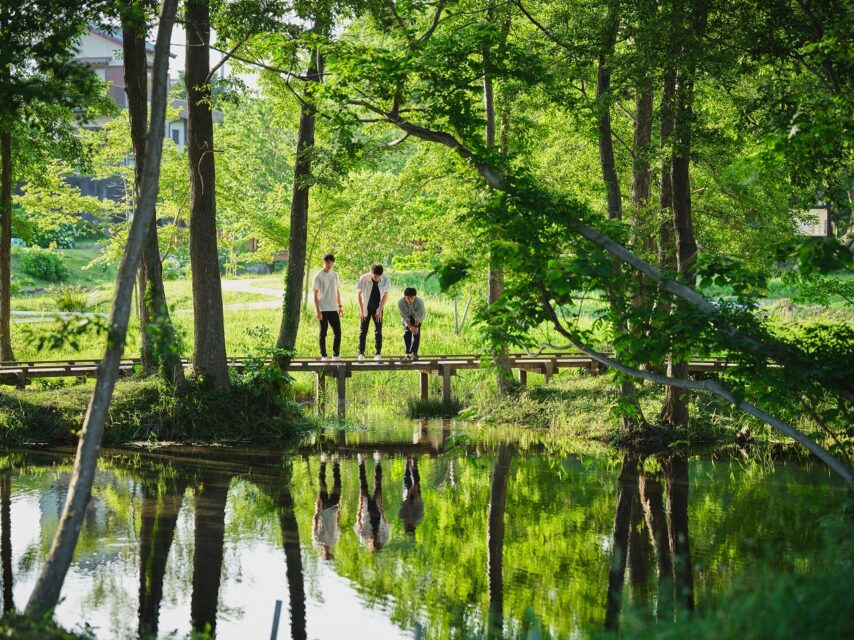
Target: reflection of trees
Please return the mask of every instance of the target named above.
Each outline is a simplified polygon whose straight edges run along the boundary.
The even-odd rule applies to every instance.
[[[143,481],[141,503],[140,557],[139,636],[144,637],[156,637],[158,632],[159,612],[163,591],[163,584],[169,552],[172,542],[187,483],[184,479],[169,478],[155,484]]]
[[[503,444],[499,446],[494,466],[490,491],[489,508],[487,527],[487,566],[489,605],[489,611],[487,623],[487,637],[501,637],[503,633],[503,552],[505,533],[504,518],[506,509],[507,491],[507,483],[512,455],[512,450],[509,445]]]
[[[692,611],[694,606],[693,581],[688,528],[688,470],[687,459],[681,456],[671,456],[663,460],[665,493],[663,489],[660,474],[644,471],[637,458],[627,453],[624,457],[618,481],[612,543],[612,553],[606,607],[605,627],[614,631],[618,628],[627,560],[631,569],[631,582],[639,593],[647,577],[647,560],[651,546],[655,560],[658,583],[657,612],[659,617],[672,617],[674,604],[677,611]],[[648,536],[641,535],[642,526],[648,530]]]
[[[195,529],[191,610],[192,625],[195,630],[202,631],[209,625],[211,637],[215,636],[218,597],[222,570],[225,523],[225,511],[230,480],[230,476],[220,473],[210,472],[201,474],[200,482],[195,493]]]
[[[3,612],[14,610],[11,535],[11,477],[9,473],[1,473],[0,478],[0,527],[2,527],[2,537],[0,537],[0,558],[2,562],[3,596]]]

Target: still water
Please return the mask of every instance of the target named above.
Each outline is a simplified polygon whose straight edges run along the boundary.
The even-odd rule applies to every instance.
[[[435,638],[504,636],[586,637],[614,627],[633,611],[666,620],[703,603],[748,573],[807,571],[821,561],[818,521],[845,500],[845,488],[820,465],[781,461],[755,463],[730,453],[636,459],[614,450],[541,442],[530,435],[492,440],[448,423],[402,423],[393,428],[316,433],[292,453],[211,448],[105,451],[75,558],[55,617],[69,629],[87,622],[102,638],[185,637],[194,628],[209,626],[219,638],[270,638],[277,599],[283,603],[277,638]],[[55,531],[67,489],[73,450],[0,451],[0,519],[4,608],[25,605]]]

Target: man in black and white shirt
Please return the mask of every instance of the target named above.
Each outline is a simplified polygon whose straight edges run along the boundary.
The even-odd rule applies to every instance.
[[[384,307],[387,301],[391,286],[388,276],[383,274],[383,266],[379,264],[374,264],[369,272],[362,275],[357,284],[360,315],[359,356],[358,360],[364,360],[367,334],[372,319],[375,330],[375,353],[374,360],[381,360],[382,342],[382,324]]]

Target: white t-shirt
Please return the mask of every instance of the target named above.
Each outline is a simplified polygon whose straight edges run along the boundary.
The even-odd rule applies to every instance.
[[[338,310],[338,304],[337,297],[340,284],[338,274],[332,270],[328,271],[321,270],[316,273],[313,282],[313,290],[319,291],[318,303],[321,312],[330,312]]]

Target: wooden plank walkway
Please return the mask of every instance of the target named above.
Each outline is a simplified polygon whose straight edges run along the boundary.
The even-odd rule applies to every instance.
[[[436,375],[442,377],[442,400],[449,401],[451,397],[451,379],[458,371],[481,368],[482,358],[477,354],[456,355],[426,355],[415,361],[407,361],[394,356],[376,362],[372,359],[361,361],[348,357],[337,361],[323,360],[317,357],[296,357],[287,366],[288,371],[316,374],[316,399],[319,405],[324,403],[326,396],[326,382],[333,378],[336,383],[338,415],[344,417],[346,404],[346,380],[354,374],[384,371],[412,371],[420,373],[420,398],[427,399],[429,392],[429,375]],[[83,379],[97,376],[100,361],[93,359],[0,362],[0,384],[24,387],[30,379],[72,377]],[[519,383],[526,385],[528,374],[533,372],[544,376],[545,384],[561,369],[585,369],[594,374],[602,373],[606,367],[582,353],[546,353],[535,356],[524,354],[509,354],[509,367],[517,372]],[[689,361],[689,373],[721,371],[733,365],[723,358]],[[140,366],[139,358],[127,358],[120,362],[120,376],[131,376]],[[252,358],[229,358],[229,367],[239,372],[243,371]],[[184,364],[189,366],[190,362],[185,359]]]

